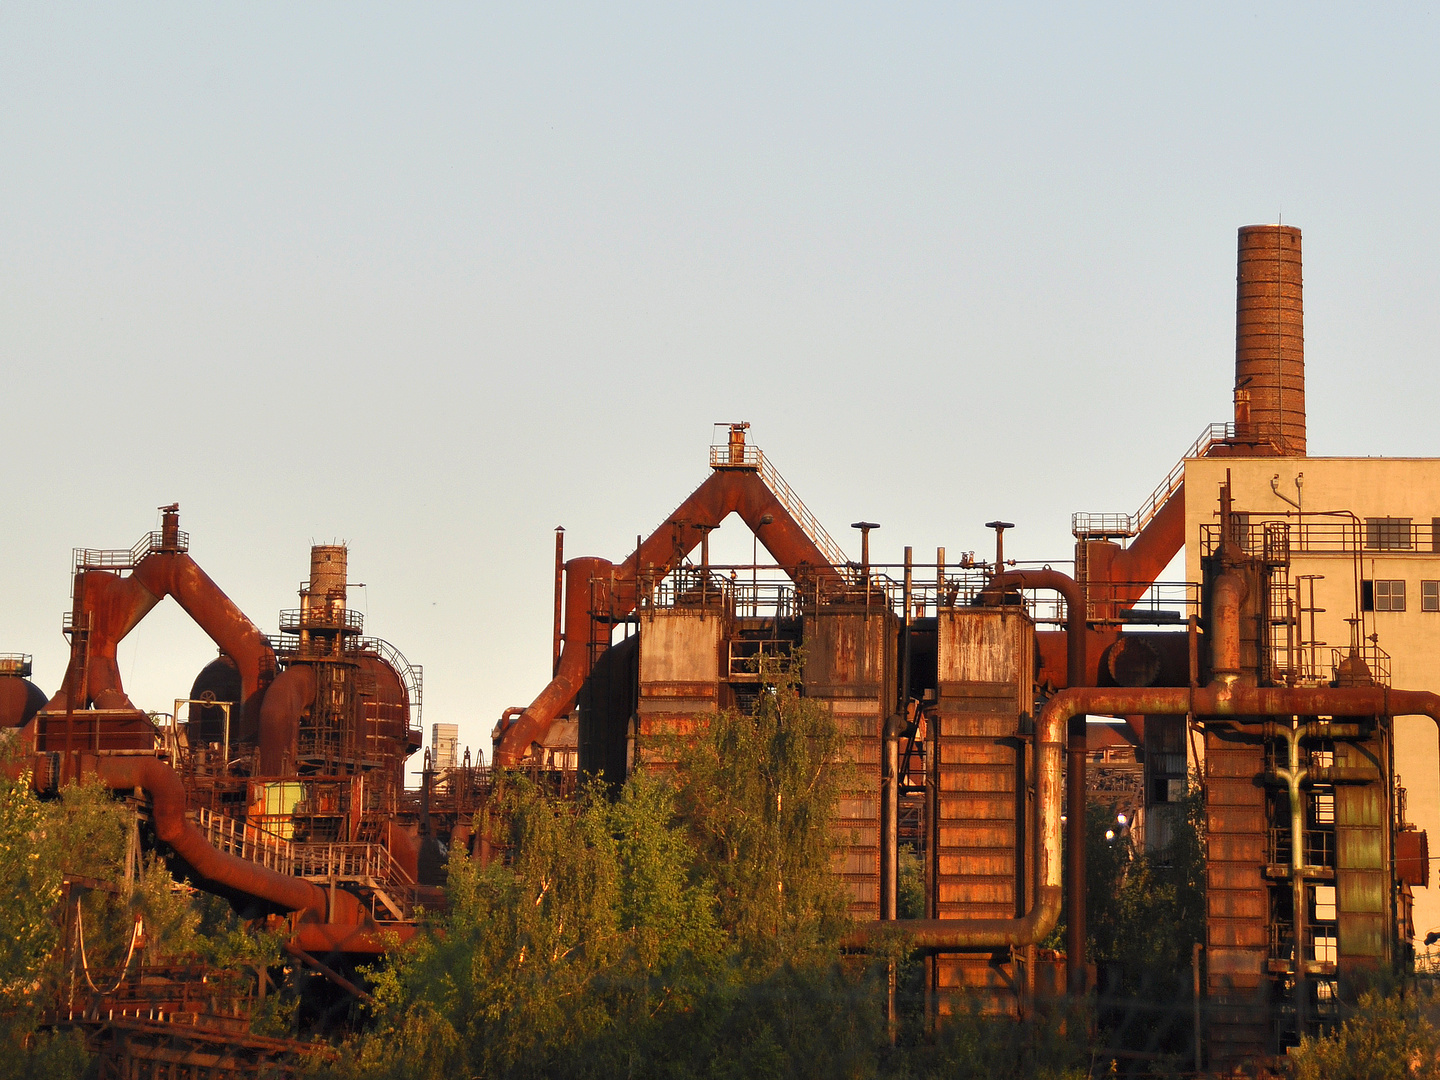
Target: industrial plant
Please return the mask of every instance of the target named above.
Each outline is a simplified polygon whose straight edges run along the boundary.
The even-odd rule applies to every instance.
[[[505,858],[491,795],[500,774],[517,769],[569,794],[590,778],[618,785],[639,768],[664,773],[675,748],[723,710],[749,710],[780,672],[831,713],[844,736],[847,784],[833,826],[857,952],[897,931],[924,957],[925,1004],[934,1025],[965,1009],[1020,1020],[1051,1002],[1095,994],[1099,974],[1086,955],[1086,815],[1105,814],[1159,859],[1199,798],[1205,835],[1205,932],[1194,953],[1197,1072],[1258,1068],[1332,1025],[1365,985],[1412,968],[1418,939],[1440,922],[1429,888],[1428,828],[1440,804],[1440,459],[1307,458],[1300,230],[1267,224],[1239,230],[1233,419],[1207,427],[1133,512],[1073,512],[1074,549],[1033,565],[1006,556],[1008,521],[992,520],[993,552],[905,551],[903,563],[871,562],[869,522],[855,522],[858,558],[845,552],[738,421],[720,426],[702,483],[629,553],[566,558],[563,530],[555,532],[553,679],[497,720],[489,753],[460,748],[454,725],[438,724],[424,747],[421,671],[347,605],[347,548],[314,546],[298,602],[268,635],[192,560],[177,505],[163,508],[161,528],[124,550],[75,550],[71,606],[62,618],[71,658],[58,688],[36,687],[26,654],[0,656],[0,722],[42,797],[92,777],[135,809],[141,840],[194,885],[285,934],[287,954],[343,995],[364,995],[354,967],[410,940],[426,912],[443,907],[446,860]],[[127,1077],[160,1076],[183,1057],[199,1076],[238,1075],[298,1051],[245,1031],[241,1008],[179,973],[99,991],[73,981],[49,1007],[48,1024],[78,1030]],[[214,641],[220,655],[159,708],[126,696],[116,645],[167,595]],[[747,566],[712,563],[710,534],[735,514],[767,557]],[[923,867],[924,916],[900,918],[900,864],[913,858]],[[1160,579],[1183,553],[1184,580]]]

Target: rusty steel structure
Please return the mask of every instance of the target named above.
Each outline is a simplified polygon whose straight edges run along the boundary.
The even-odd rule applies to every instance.
[[[417,907],[437,905],[447,851],[488,862],[506,855],[489,800],[495,770],[528,769],[564,795],[585,775],[619,783],[636,768],[669,769],[672,749],[723,709],[748,710],[782,669],[836,719],[851,780],[837,807],[835,871],[848,891],[857,950],[900,929],[926,957],[925,990],[933,1020],[973,1004],[994,1015],[1028,1016],[1050,999],[1094,993],[1098,974],[1087,951],[1086,815],[1145,810],[1159,846],[1194,778],[1201,782],[1207,843],[1205,939],[1195,945],[1196,1064],[1222,1073],[1269,1060],[1331,1021],[1368,977],[1404,966],[1411,952],[1410,887],[1428,880],[1428,838],[1408,825],[1393,758],[1395,716],[1440,717],[1440,699],[1427,688],[1390,689],[1373,635],[1323,665],[1300,661],[1285,529],[1235,512],[1231,489],[1185,491],[1186,460],[1304,456],[1306,445],[1299,229],[1255,225],[1239,230],[1234,421],[1210,426],[1133,514],[1074,514],[1074,574],[1007,560],[998,519],[994,561],[975,558],[871,562],[869,521],[859,521],[861,559],[851,561],[738,423],[721,425],[706,480],[621,559],[565,556],[565,529],[555,529],[552,677],[528,705],[507,709],[494,727],[493,763],[422,764],[420,791],[406,791],[402,770],[419,745],[420,670],[365,629],[347,600],[347,549],[315,546],[298,608],[280,613],[278,636],[262,634],[190,557],[176,506],[162,508],[162,526],[125,552],[76,551],[68,669],[53,698],[35,688],[27,655],[0,655],[0,722],[17,732],[41,792],[88,775],[138,799],[151,840],[194,883],[289,928],[289,953],[345,993],[364,996],[347,967],[413,932]],[[124,694],[115,646],[165,596],[172,596],[221,649],[167,718],[145,714]],[[736,514],[773,561],[720,567],[710,560],[710,533]],[[1216,507],[1200,538],[1201,580],[1172,584],[1157,579],[1186,543],[1186,504]],[[126,1014],[110,1038],[135,1060],[165,1060],[159,1042],[136,1041],[157,1019]],[[900,917],[897,876],[907,847],[924,865],[924,910]],[[182,1053],[208,1055],[202,1022]],[[1049,940],[1064,914],[1064,949]],[[94,1001],[77,1013],[94,1027]]]
[[[540,762],[547,729],[559,718],[578,723],[581,772],[618,779],[640,765],[665,767],[665,748],[703,726],[708,715],[753,701],[763,658],[805,657],[798,676],[807,696],[826,705],[841,727],[856,784],[841,800],[837,870],[850,890],[857,948],[900,926],[927,955],[927,987],[934,1012],[944,1015],[966,996],[990,1012],[1024,1015],[1046,997],[1092,992],[1096,975],[1086,953],[1085,826],[1087,807],[1119,773],[1088,768],[1103,738],[1086,715],[1113,715],[1133,750],[1121,805],[1150,811],[1157,837],[1176,826],[1172,805],[1200,768],[1208,846],[1206,930],[1194,971],[1205,1019],[1196,1040],[1206,1064],[1220,1072],[1269,1060],[1336,1017],[1338,1004],[1378,971],[1403,965],[1410,950],[1409,886],[1428,876],[1426,835],[1406,825],[1392,759],[1395,716],[1440,717],[1440,700],[1426,689],[1390,690],[1363,642],[1324,671],[1284,663],[1293,621],[1277,617],[1294,586],[1277,536],[1241,536],[1251,526],[1231,509],[1230,491],[1185,492],[1185,462],[1199,457],[1303,457],[1306,443],[1299,229],[1252,225],[1239,232],[1234,421],[1209,427],[1134,514],[1075,514],[1075,574],[1008,562],[998,520],[995,561],[934,562],[875,565],[868,555],[872,522],[860,522],[862,559],[847,560],[748,437],[748,424],[730,424],[711,450],[712,476],[622,561],[572,557],[556,590],[555,678],[527,708],[510,710],[496,727],[496,763]],[[1157,578],[1185,544],[1186,499],[1215,500],[1217,524],[1204,534],[1203,580],[1168,587]],[[767,567],[711,565],[708,534],[735,511],[775,559]],[[896,878],[902,842],[921,854],[927,878],[924,918],[897,919]],[[1065,951],[1043,949],[1065,909]]]
[[[346,548],[315,546],[299,609],[280,613],[280,635],[264,635],[191,558],[176,504],[161,508],[162,526],[125,551],[76,550],[71,610],[63,618],[71,654],[60,689],[48,698],[31,683],[28,656],[0,657],[0,708],[21,749],[7,767],[30,772],[35,789],[48,795],[70,781],[92,778],[134,801],[148,841],[192,884],[226,898],[242,915],[282,920],[290,950],[347,992],[360,992],[340,971],[384,951],[386,938],[413,935],[418,905],[440,903],[438,837],[424,834],[404,784],[404,764],[420,745],[421,671],[380,638],[363,637],[363,619],[346,604]],[[238,1035],[201,1011],[156,1005],[141,1011],[94,1001],[81,1007],[70,1001],[58,1022],[81,1029],[117,1076],[158,1076],[181,1064],[197,1075],[285,1074],[298,1051],[290,1044]],[[115,658],[118,644],[166,596],[174,598],[221,650],[168,715],[142,711],[126,695]]]

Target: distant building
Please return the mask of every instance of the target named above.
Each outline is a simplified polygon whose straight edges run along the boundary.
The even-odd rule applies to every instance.
[[[458,725],[437,723],[432,725],[432,739],[431,743],[432,765],[436,770],[458,767],[459,763],[458,742]]]

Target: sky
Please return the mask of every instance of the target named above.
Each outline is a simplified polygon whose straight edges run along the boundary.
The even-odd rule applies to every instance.
[[[424,722],[459,723],[462,743],[483,748],[502,708],[529,703],[549,679],[554,526],[565,525],[567,554],[622,558],[705,478],[713,422],[749,420],[753,439],[852,555],[852,520],[878,521],[871,558],[898,562],[903,548],[989,551],[988,519],[1013,520],[1007,556],[1070,559],[1072,511],[1133,511],[1205,426],[1231,414],[1236,228],[1279,220],[1303,229],[1310,454],[1434,456],[1440,275],[1440,95],[1433,55],[1440,17],[1411,5],[725,5],[11,4],[0,7],[0,352],[8,410],[0,435],[10,492],[0,538],[0,650],[33,653],[36,682],[52,693],[63,675],[71,548],[128,548],[177,500],[194,559],[267,632],[295,601],[312,542],[345,541],[366,627],[425,668]],[[120,673],[137,704],[166,712],[216,650],[170,600],[121,643]],[[750,536],[735,518],[714,539],[715,560],[749,561]]]

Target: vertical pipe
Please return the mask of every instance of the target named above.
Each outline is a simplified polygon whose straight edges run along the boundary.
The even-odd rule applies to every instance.
[[[562,606],[564,587],[564,561],[563,554],[564,526],[557,526],[555,530],[554,604],[553,640],[552,651],[552,678],[558,675],[563,638],[562,625]]]
[[[222,702],[223,728],[222,757],[221,766],[223,775],[228,777],[228,760],[230,737],[230,726],[231,706],[230,702]]]
[[[1194,942],[1192,948],[1192,984],[1194,1067],[1197,1074],[1202,1070],[1201,990],[1201,971],[1200,967],[1202,946],[1200,942]]]
[[[1068,873],[1067,890],[1068,913],[1066,942],[1069,991],[1073,996],[1083,996],[1087,991],[1088,978],[1085,963],[1086,934],[1086,860],[1085,856],[1086,788],[1086,715],[1083,710],[1068,720],[1067,737],[1067,806],[1066,861]]]
[[[1301,782],[1305,775],[1300,764],[1300,741],[1303,729],[1296,727],[1286,733],[1288,748],[1288,768],[1286,775],[1290,814],[1292,902],[1295,958],[1296,1039],[1304,1036],[1308,1020],[1308,987],[1305,968],[1304,949],[1307,900],[1304,873],[1304,807],[1301,791]]]

